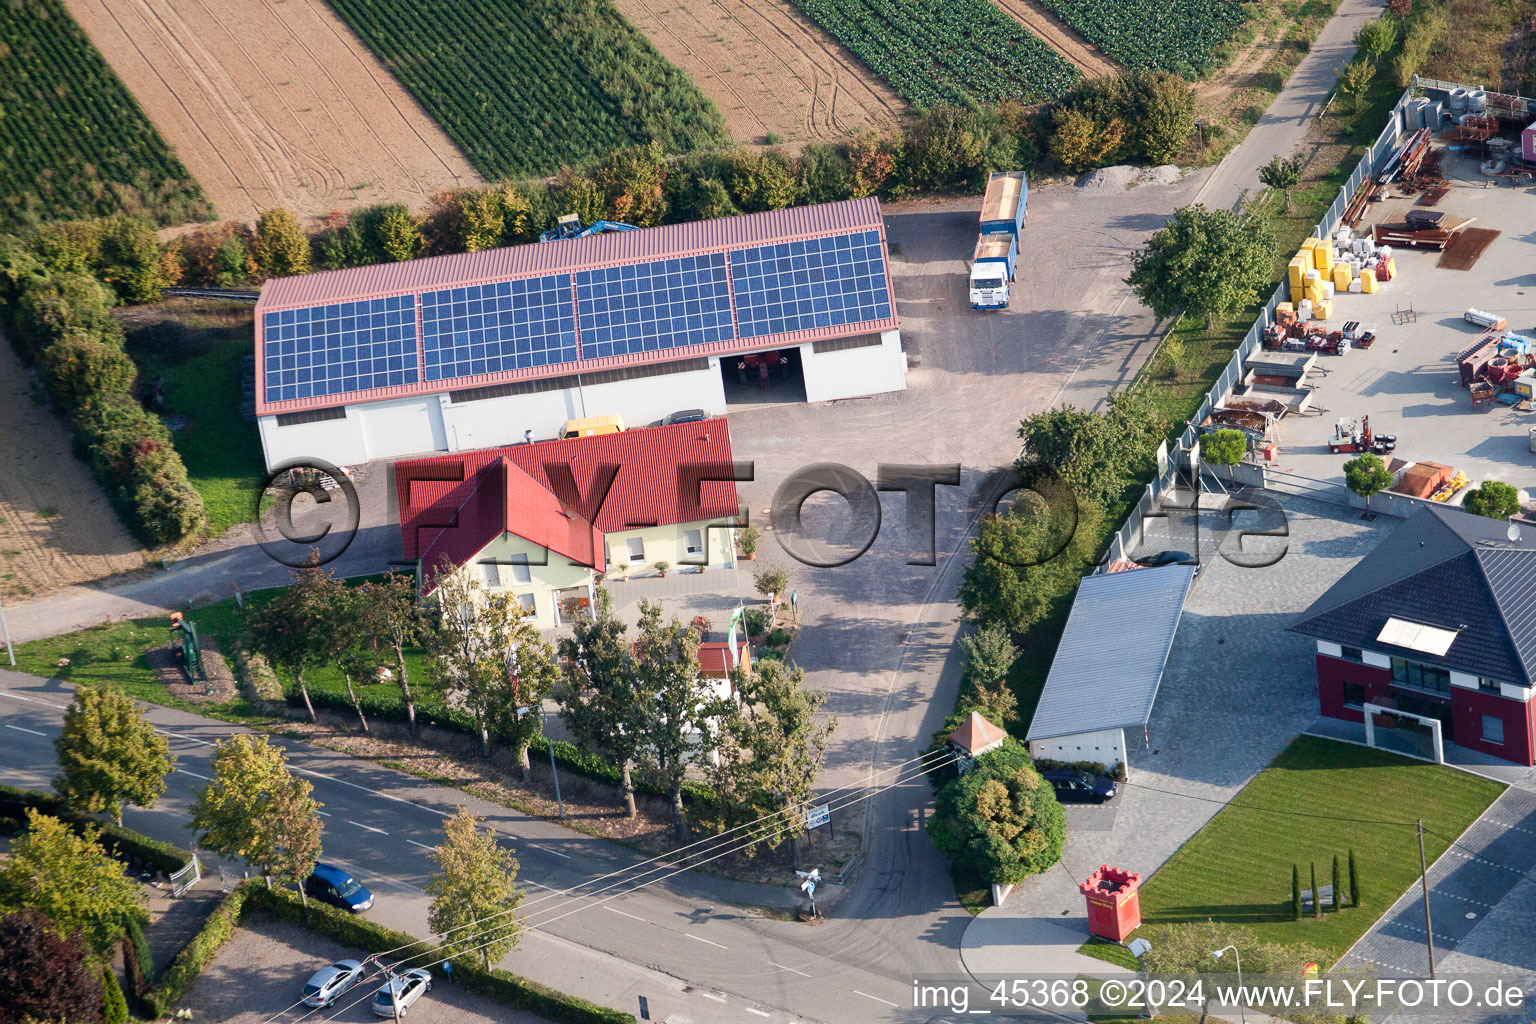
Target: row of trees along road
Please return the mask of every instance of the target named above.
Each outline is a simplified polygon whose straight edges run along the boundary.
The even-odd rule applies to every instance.
[[[691,824],[704,829],[724,828],[808,801],[836,721],[820,714],[825,696],[803,689],[803,671],[771,660],[733,674],[734,700],[699,673],[699,633],[675,619],[664,620],[659,605],[644,603],[635,637],[613,614],[604,591],[592,617],[578,620],[556,649],[543,639],[511,594],[488,590],[469,572],[443,573],[429,599],[419,599],[413,578],[394,574],[353,587],[316,567],[295,569],[293,584],[253,607],[247,620],[254,645],[298,693],[312,722],[316,720],[306,674],[328,664],[339,671],[363,731],[369,728],[356,688],[386,667],[398,683],[413,733],[416,719],[405,651],[422,649],[429,680],[448,704],[470,715],[486,758],[498,741],[514,753],[525,781],[530,771],[529,746],[542,729],[542,705],[551,697],[578,746],[604,755],[618,770],[626,815],[637,815],[637,780],[642,779],[667,795],[677,836],[685,837],[691,821],[683,796],[687,779],[707,784],[714,799],[693,802]],[[799,833],[788,819],[785,831],[760,840],[771,848]]]

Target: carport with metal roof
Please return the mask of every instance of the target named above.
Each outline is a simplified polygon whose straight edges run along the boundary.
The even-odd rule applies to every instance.
[[[1067,761],[1095,761],[1112,767],[1117,763],[1129,763],[1125,730],[1146,728],[1195,570],[1193,565],[1173,565],[1105,573],[1082,580],[1026,738],[1033,757]]]

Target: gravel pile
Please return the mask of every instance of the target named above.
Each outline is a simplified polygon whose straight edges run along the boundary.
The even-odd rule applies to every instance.
[[[1117,165],[1099,169],[1085,174],[1078,179],[1077,187],[1087,190],[1122,190],[1129,187],[1138,179],[1139,169],[1128,165]]]
[[[1147,168],[1141,171],[1138,180],[1140,184],[1151,185],[1169,185],[1178,182],[1182,177],[1182,171],[1175,165],[1168,164]]]

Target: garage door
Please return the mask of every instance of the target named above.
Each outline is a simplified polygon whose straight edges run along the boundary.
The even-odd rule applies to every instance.
[[[434,395],[402,402],[378,403],[364,406],[360,409],[363,432],[369,459],[373,460],[434,451],[447,451],[447,446],[438,398]]]

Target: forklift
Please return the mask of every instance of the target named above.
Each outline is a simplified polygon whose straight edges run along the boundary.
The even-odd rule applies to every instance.
[[[1333,435],[1328,446],[1331,454],[1371,452],[1380,456],[1395,451],[1397,444],[1396,435],[1374,433],[1371,428],[1368,415],[1358,418],[1341,418],[1336,422]]]

